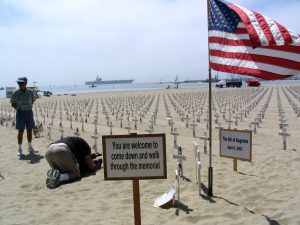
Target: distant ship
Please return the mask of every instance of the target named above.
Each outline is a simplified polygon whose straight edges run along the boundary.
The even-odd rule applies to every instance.
[[[86,80],[85,85],[91,85],[106,84],[128,84],[133,82],[134,81],[133,79],[123,80],[102,80],[102,79],[98,74],[95,81],[87,81]]]

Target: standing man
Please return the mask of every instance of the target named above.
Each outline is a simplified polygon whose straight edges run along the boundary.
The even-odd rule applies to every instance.
[[[102,159],[96,159],[97,155],[91,153],[91,149],[87,142],[83,139],[79,137],[66,137],[49,145],[46,151],[45,156],[46,159],[51,168],[47,173],[46,184],[49,189],[53,189],[64,183],[79,180],[84,172],[94,172],[101,168]]]
[[[18,144],[18,148],[17,153],[20,159],[21,158],[23,157],[22,149],[23,135],[25,129],[25,127],[27,131],[28,149],[29,153],[32,153],[34,150],[32,146],[32,130],[35,126],[34,118],[32,108],[34,100],[35,102],[34,92],[26,87],[27,85],[27,78],[25,77],[19,77],[17,81],[18,85],[19,85],[19,89],[13,93],[13,94],[10,101],[11,102],[11,106],[16,110],[16,129],[18,129],[18,138],[17,136]]]

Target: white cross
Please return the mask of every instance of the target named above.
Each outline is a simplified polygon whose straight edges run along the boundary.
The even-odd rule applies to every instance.
[[[51,128],[52,128],[50,124],[49,125],[47,128],[48,128],[48,135],[50,141],[51,139]]]
[[[215,123],[218,124],[218,120],[219,116],[217,113],[214,115],[215,119]]]
[[[82,125],[81,127],[83,133],[84,131],[84,120],[82,116],[80,121]]]
[[[177,136],[179,136],[179,133],[178,133],[176,128],[175,127],[171,133],[172,136],[173,134],[174,138],[174,148],[177,148]]]
[[[59,130],[61,133],[61,140],[63,137],[64,130],[62,126],[59,128]]]
[[[230,118],[227,120],[226,121],[228,124],[228,129],[231,129],[231,123],[233,122]]]
[[[136,117],[132,120],[134,121],[134,127],[136,131],[137,129],[137,123],[138,119]]]
[[[124,128],[128,130],[128,134],[130,134],[131,126],[130,127],[130,122],[128,122],[128,125]]]
[[[112,135],[112,130],[113,124],[112,126],[112,121],[110,121],[108,127],[110,127],[110,135]]]
[[[70,128],[73,129],[72,126],[72,116],[70,116]]]
[[[196,133],[195,128],[197,125],[195,122],[196,121],[192,121],[194,122],[189,125],[192,126],[193,132],[193,136],[195,139],[196,135],[195,131]]]
[[[278,134],[281,135],[283,138],[283,150],[286,150],[286,141],[288,136],[290,136],[290,134],[285,131],[281,132]]]
[[[204,154],[207,154],[207,140],[209,140],[209,137],[207,137],[207,133],[205,132],[204,131],[204,135],[199,137],[200,140],[204,140]]]
[[[78,138],[80,135],[78,127],[77,127],[75,132],[74,133]]]
[[[258,122],[256,121],[250,123],[253,124],[254,128],[253,129],[254,134],[258,133],[257,132],[256,127],[258,124]]]
[[[93,140],[94,138],[94,144],[93,148],[96,154],[97,152],[97,140],[98,138],[97,133],[94,133],[91,137]]]
[[[98,115],[94,116],[94,125],[95,125],[94,129],[94,133],[97,134],[98,133],[97,128],[98,116],[96,116]]]
[[[149,134],[152,134],[154,131],[154,129],[150,127],[146,130]]]
[[[237,116],[233,116],[235,119],[235,125],[238,126],[238,118],[239,120],[240,116],[235,115]]]
[[[199,151],[198,146],[196,142],[194,140],[194,148],[195,158],[196,180],[198,184],[199,196],[201,195],[201,165],[200,150]]]

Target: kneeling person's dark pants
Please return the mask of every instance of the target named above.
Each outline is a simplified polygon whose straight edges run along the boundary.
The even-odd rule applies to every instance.
[[[62,143],[58,143],[54,144],[51,144],[46,151],[45,157],[52,169],[57,169],[62,173],[72,173],[76,175],[79,179],[81,176],[79,166],[78,164],[75,156],[66,144]]]

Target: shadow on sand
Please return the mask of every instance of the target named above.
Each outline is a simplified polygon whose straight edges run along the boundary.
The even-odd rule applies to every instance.
[[[191,214],[189,213],[193,211],[193,210],[183,203],[179,202],[176,200],[175,199],[174,203],[171,201],[161,206],[160,207],[160,208],[165,209],[176,209],[175,211],[175,215],[179,215],[179,212],[182,211],[186,213],[187,214]]]
[[[20,157],[20,160],[27,161],[28,161],[29,164],[33,164],[41,162],[39,161],[45,157],[38,154],[37,155],[37,151],[34,152],[32,152],[26,155],[22,155],[24,156]]]
[[[249,209],[229,200],[219,196],[215,196],[215,195],[210,197],[207,193],[208,193],[208,189],[202,182],[201,187],[202,191],[203,189],[204,194],[201,194],[201,197],[206,200],[207,200],[211,203],[216,203],[216,200],[213,199],[220,199],[226,202],[231,205],[239,207],[243,207],[246,211],[252,214],[261,215],[254,211]],[[267,221],[270,225],[280,225],[280,223],[278,221],[274,220],[267,216],[262,214],[261,216],[263,216]],[[245,175],[247,174],[243,174],[241,175]]]

